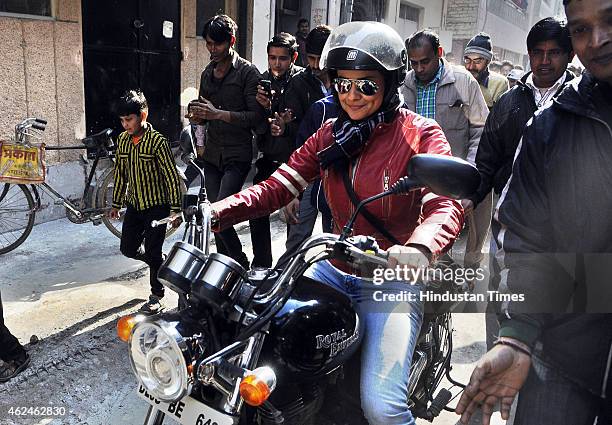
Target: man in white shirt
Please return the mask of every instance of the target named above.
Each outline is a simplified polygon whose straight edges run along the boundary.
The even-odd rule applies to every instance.
[[[548,87],[540,81],[539,86],[536,86],[537,83],[534,80],[534,74],[530,73],[527,77],[525,83],[533,92],[534,100],[537,107],[539,109],[558,92],[562,85],[566,82],[567,77],[564,72],[561,77],[554,82],[552,86]]]
[[[509,177],[515,152],[519,143],[524,126],[537,109],[541,107],[559,91],[563,84],[573,78],[573,74],[566,70],[574,55],[571,44],[570,35],[565,22],[555,17],[549,17],[540,21],[533,26],[527,37],[527,45],[530,61],[531,71],[524,75],[513,88],[504,94],[495,105],[488,116],[476,155],[476,164],[481,174],[482,180],[479,190],[464,207],[468,211],[480,202],[493,189],[499,196]]]

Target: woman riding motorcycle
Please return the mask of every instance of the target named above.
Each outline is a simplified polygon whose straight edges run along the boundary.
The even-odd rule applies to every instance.
[[[313,180],[320,176],[332,212],[336,234],[343,230],[338,226],[347,222],[354,208],[349,193],[349,184],[360,201],[381,192],[406,174],[408,162],[417,153],[432,153],[450,155],[450,147],[440,127],[433,121],[401,107],[402,103],[398,89],[406,74],[406,50],[403,42],[397,33],[385,24],[373,22],[350,22],[337,27],[331,34],[323,51],[321,60],[332,76],[336,96],[342,110],[338,118],[327,122],[267,180],[212,205],[216,231],[242,221],[269,214],[290,202]],[[351,297],[365,326],[361,358],[361,402],[365,417],[371,425],[412,424],[416,423],[407,405],[407,389],[412,355],[422,322],[423,306],[421,301],[395,301],[389,294],[419,293],[419,283],[408,284],[397,279],[378,286],[344,263],[317,262],[306,274],[327,284]],[[451,246],[463,225],[463,214],[459,202],[422,190],[402,196],[387,197],[369,204],[368,210],[376,219],[359,216],[354,225],[354,234],[373,235],[381,247],[390,253],[389,267],[393,268],[398,264],[412,268],[425,267]]]

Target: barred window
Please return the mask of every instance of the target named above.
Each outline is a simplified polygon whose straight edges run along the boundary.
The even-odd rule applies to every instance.
[[[420,12],[420,9],[407,4],[401,3],[400,8],[399,18],[419,23]]]
[[[52,16],[52,0],[0,0],[0,12],[34,15],[41,16]]]

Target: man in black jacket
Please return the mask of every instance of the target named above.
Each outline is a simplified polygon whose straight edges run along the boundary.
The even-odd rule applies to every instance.
[[[502,418],[507,418],[512,401],[520,390],[514,425],[584,425],[612,423],[612,287],[609,276],[612,253],[612,228],[610,217],[612,198],[610,164],[612,160],[612,0],[564,0],[573,49],[587,69],[582,77],[569,83],[548,106],[537,112],[525,129],[514,163],[511,176],[498,205],[496,217],[501,225],[500,240],[503,260],[508,272],[504,291],[509,298],[502,307],[500,337],[496,344],[478,363],[457,408],[464,424],[478,406],[482,406],[484,424],[488,424],[494,405],[500,401]]]
[[[206,46],[210,53],[211,63],[202,71],[198,101],[191,102],[188,108],[190,123],[207,126],[205,147],[203,156],[204,170],[206,177],[206,190],[211,201],[220,200],[241,190],[251,167],[253,131],[264,120],[264,110],[256,100],[257,88],[261,75],[255,66],[240,57],[234,49],[236,38],[237,25],[228,15],[217,15],[206,21],[202,34],[206,41]],[[249,262],[234,228],[230,227],[222,232],[214,233],[218,252],[229,256],[248,269]]]
[[[273,37],[268,43],[267,50],[269,69],[263,75],[263,79],[271,82],[271,92],[267,92],[263,86],[258,87],[257,101],[266,109],[269,117],[276,117],[280,119],[287,112],[280,110],[280,104],[284,104],[285,91],[292,78],[305,70],[295,64],[298,54],[298,45],[294,36],[288,33],[282,32]],[[264,121],[260,129],[264,132],[258,136],[258,147],[262,155],[257,159],[256,164],[257,171],[253,179],[253,183],[257,184],[269,178],[280,165],[286,162],[291,154],[295,149],[295,140],[287,136],[272,136],[270,125]],[[250,225],[250,232],[253,250],[253,259],[250,267],[261,267],[268,268],[272,266],[272,253],[269,215],[248,221]]]
[[[558,92],[564,84],[573,78],[572,74],[566,70],[573,57],[570,35],[565,22],[557,18],[548,17],[540,21],[533,26],[527,37],[527,46],[532,71],[523,76],[516,86],[504,94],[494,106],[488,116],[476,155],[476,164],[481,174],[481,184],[478,190],[470,199],[472,203],[467,205],[467,211],[482,201],[491,190],[500,195],[510,175],[515,152],[525,125],[537,109],[542,106]]]
[[[285,104],[280,106],[282,110],[290,110],[292,115],[284,120],[278,119],[273,122],[271,129],[273,135],[288,137],[295,143],[300,125],[309,108],[317,101],[331,94],[331,82],[326,70],[320,70],[319,63],[322,51],[331,31],[330,26],[322,25],[310,31],[306,40],[308,66],[305,71],[292,79],[288,86],[284,96]],[[285,208],[285,214],[291,224],[286,244],[287,253],[283,255],[284,259],[297,248],[305,239],[311,235],[317,218],[317,210],[313,207],[313,203],[310,199],[313,185],[309,184],[303,193],[300,202],[297,198]]]
[[[485,199],[492,189],[499,197],[510,176],[513,159],[525,125],[537,109],[543,105],[562,89],[563,84],[572,79],[573,75],[567,71],[567,66],[573,57],[570,35],[565,22],[557,18],[550,17],[540,21],[533,26],[527,37],[527,47],[532,71],[524,76],[512,89],[505,93],[493,107],[487,119],[476,155],[476,164],[481,175],[481,184],[477,192],[468,200],[463,203],[467,213]],[[490,249],[492,282],[490,289],[496,290],[499,285],[499,269],[493,257],[497,251],[496,239],[499,233],[499,227],[493,220]],[[487,348],[491,347],[498,328],[494,315],[487,317]]]

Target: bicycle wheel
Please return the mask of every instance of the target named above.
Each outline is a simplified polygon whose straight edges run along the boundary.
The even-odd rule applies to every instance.
[[[112,206],[112,201],[114,185],[114,174],[112,170],[105,176],[98,192],[97,207],[106,211],[110,210]],[[105,215],[103,216],[102,220],[106,227],[117,237],[121,238],[121,232],[123,221],[123,219],[126,209],[124,205],[120,211],[120,220],[113,220]],[[173,234],[178,229],[168,226],[166,232],[166,238]],[[181,178],[180,183],[180,188],[182,194],[186,193],[187,189],[183,180]]]
[[[19,185],[4,183],[0,183],[0,254],[4,254],[11,251],[19,246],[27,239],[33,227],[35,218],[35,203],[32,194],[26,185]]]

